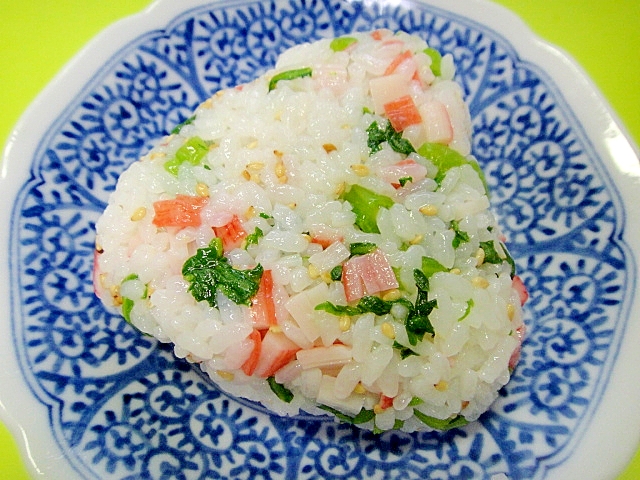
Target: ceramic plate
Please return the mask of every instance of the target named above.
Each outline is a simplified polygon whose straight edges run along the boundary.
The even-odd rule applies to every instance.
[[[410,0],[350,1],[324,0],[224,1],[209,3],[160,1],[145,12],[115,25],[92,42],[42,94],[19,123],[4,154],[1,184],[0,272],[2,276],[0,358],[4,365],[1,400],[6,420],[23,434],[24,450],[33,471],[48,478],[189,479],[241,478],[360,479],[490,478],[503,472],[510,478],[605,478],[615,476],[636,448],[640,426],[639,355],[631,341],[639,336],[637,300],[639,210],[632,197],[639,191],[638,155],[589,81],[569,59],[533,36],[515,16],[481,0],[451,2]],[[251,403],[225,395],[193,366],[172,357],[171,349],[137,333],[118,317],[106,312],[93,294],[91,278],[95,224],[120,173],[214,91],[250,80],[270,67],[281,50],[300,42],[380,27],[405,30],[422,36],[433,47],[453,54],[474,122],[473,152],[488,173],[493,203],[531,296],[525,312],[529,331],[515,375],[491,410],[473,425],[443,433],[388,432],[378,436],[323,418],[280,418]],[[602,459],[601,445],[617,445]]]

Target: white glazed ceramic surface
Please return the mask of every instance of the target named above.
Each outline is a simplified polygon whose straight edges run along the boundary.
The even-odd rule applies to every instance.
[[[296,0],[198,3],[159,1],[145,12],[115,24],[98,37],[48,86],[21,119],[5,150],[0,179],[0,255],[0,316],[6,320],[0,327],[0,400],[4,420],[19,430],[32,472],[49,479],[226,478],[487,478],[503,472],[511,478],[613,478],[637,447],[640,424],[639,350],[633,345],[640,334],[637,290],[640,172],[637,153],[602,99],[580,69],[562,53],[533,36],[515,16],[482,0],[387,0],[360,2]],[[424,37],[433,47],[453,54],[473,119],[473,151],[485,169],[492,189],[492,202],[531,297],[525,309],[528,332],[520,365],[492,409],[473,425],[443,433],[387,433],[376,435],[320,417],[280,418],[251,403],[226,396],[194,367],[172,357],[171,349],[142,336],[102,308],[92,291],[93,227],[120,172],[217,89],[248,81],[266,70],[282,50],[300,42],[380,27],[406,30]],[[603,457],[602,445],[616,445]]]

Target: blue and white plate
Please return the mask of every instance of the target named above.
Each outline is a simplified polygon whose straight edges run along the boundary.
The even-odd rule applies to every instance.
[[[303,0],[188,2],[160,0],[147,11],[116,24],[94,40],[42,94],[19,123],[6,150],[0,180],[0,274],[3,279],[0,300],[1,401],[7,422],[21,430],[31,469],[47,478],[126,479],[280,479],[410,479],[489,478],[502,472],[510,478],[611,478],[622,468],[637,445],[640,423],[639,350],[633,346],[640,333],[637,285],[640,175],[637,152],[581,70],[555,49],[538,40],[512,14],[482,0],[386,0],[374,1]],[[531,297],[525,311],[528,330],[520,364],[496,404],[477,423],[445,433],[388,432],[378,436],[322,417],[280,418],[254,404],[225,395],[193,366],[174,358],[170,348],[141,335],[103,308],[92,290],[94,226],[120,173],[193,110],[198,103],[219,89],[247,81],[269,68],[281,51],[297,43],[380,27],[400,29],[423,36],[433,47],[452,54],[474,120],[473,152],[486,170],[492,190],[492,201]]]

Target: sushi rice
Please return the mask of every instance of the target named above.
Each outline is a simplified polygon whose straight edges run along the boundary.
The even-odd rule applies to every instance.
[[[476,419],[492,404],[517,363],[524,330],[521,307],[527,297],[490,208],[485,179],[470,152],[470,118],[454,76],[453,58],[441,55],[416,36],[379,30],[296,46],[282,54],[274,68],[251,83],[216,93],[197,108],[196,113],[122,174],[97,225],[94,283],[97,295],[139,331],[174,345],[175,355],[200,365],[216,384],[229,393],[259,402],[278,415],[322,414],[378,432],[393,429],[409,431],[456,428]]]

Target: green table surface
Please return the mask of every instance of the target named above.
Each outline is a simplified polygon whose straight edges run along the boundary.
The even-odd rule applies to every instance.
[[[59,70],[96,34],[114,21],[142,10],[150,4],[150,0],[21,0],[0,0],[0,89],[2,93],[0,107],[0,141],[7,138],[21,114]],[[636,144],[640,143],[640,3],[636,0],[499,0],[498,2],[518,14],[540,37],[564,50],[579,63],[591,78],[617,114]],[[0,423],[0,478],[19,480],[30,478],[18,445],[19,430],[11,431]],[[620,473],[619,480],[630,480],[640,478],[640,449],[624,471]]]

